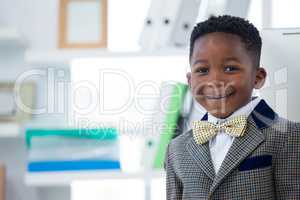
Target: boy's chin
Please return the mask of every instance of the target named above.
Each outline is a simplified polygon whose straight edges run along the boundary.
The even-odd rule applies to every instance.
[[[210,110],[212,111],[208,111],[211,115],[215,117],[220,119],[224,119],[230,116],[233,112],[228,111],[216,110]]]

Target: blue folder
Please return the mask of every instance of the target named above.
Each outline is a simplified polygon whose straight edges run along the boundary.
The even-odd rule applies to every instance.
[[[75,160],[71,161],[47,161],[29,162],[28,165],[28,171],[31,172],[40,172],[59,171],[68,171],[89,170],[111,170],[120,169],[120,161],[106,160]]]

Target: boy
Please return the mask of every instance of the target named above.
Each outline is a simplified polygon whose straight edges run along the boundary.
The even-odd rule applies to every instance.
[[[165,165],[167,173],[167,199],[199,200],[205,199],[228,200],[281,199],[279,200],[300,199],[300,124],[289,121],[281,118],[269,107],[265,101],[257,97],[252,99],[252,91],[263,86],[266,76],[265,70],[259,66],[262,41],[257,30],[251,23],[241,18],[226,15],[217,17],[212,17],[196,26],[191,34],[190,45],[190,58],[191,72],[187,74],[188,82],[195,100],[207,110],[207,114],[199,121],[195,121],[193,129],[172,140],[168,147]]]

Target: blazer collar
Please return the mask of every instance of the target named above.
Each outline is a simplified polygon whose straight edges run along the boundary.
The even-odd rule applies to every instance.
[[[252,112],[250,116],[252,117],[256,125],[259,129],[263,129],[268,127],[278,120],[278,114],[274,112],[270,106],[263,100],[261,100]]]
[[[207,121],[208,119],[208,113],[207,113],[202,117],[201,121]]]
[[[257,105],[251,113],[249,117],[250,118],[252,118],[257,127],[260,129],[266,128],[272,125],[278,118],[278,114],[274,112],[272,108],[262,99]],[[206,113],[202,118],[201,120],[203,121],[207,121],[208,119],[208,113]]]

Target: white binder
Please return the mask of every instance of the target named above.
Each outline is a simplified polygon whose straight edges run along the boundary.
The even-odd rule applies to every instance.
[[[263,42],[261,58],[261,66],[265,67],[267,74],[267,83],[259,91],[260,96],[272,107],[278,115],[293,121],[300,121],[300,109],[299,102],[300,96],[299,89],[300,81],[299,76],[300,72],[299,63],[299,54],[300,32],[300,28],[274,28],[272,29],[264,29],[260,31]]]
[[[208,4],[206,11],[206,18],[210,17],[211,15],[215,15],[217,16],[226,14],[246,18],[248,13],[250,2],[250,0],[239,0],[241,1],[233,0],[210,0],[207,2]]]
[[[243,18],[247,18],[248,12],[250,5],[250,0],[244,0],[240,1],[232,0],[227,0],[224,14],[229,14],[234,16],[238,16]]]
[[[147,16],[144,23],[144,26],[139,39],[139,44],[141,45],[142,49],[152,50],[155,49],[156,44],[157,42],[157,38],[159,34],[158,30],[160,27],[160,16],[162,15],[162,11],[163,5],[160,0],[152,0],[149,8]]]
[[[187,47],[189,44],[189,40],[191,32],[196,22],[201,2],[201,0],[186,0],[181,2],[180,11],[178,14],[175,27],[172,33],[171,39],[169,43],[170,46],[181,47]]]
[[[170,48],[175,47],[186,47],[189,42],[188,40],[191,31],[196,21],[198,14],[200,3],[204,0],[152,0],[147,17],[145,20],[145,24],[141,34],[139,42],[143,50],[154,50]]]
[[[184,0],[164,0],[163,3],[163,11],[161,16],[160,14],[160,27],[157,31],[160,33],[157,42],[157,47],[159,48],[163,48],[168,46],[172,34],[174,30],[175,32],[175,27],[177,23],[177,17],[181,11],[181,5],[183,4]]]
[[[209,18],[211,15],[215,15],[215,16],[224,14],[225,8],[225,7],[227,0],[208,0],[207,3],[207,7],[205,15],[205,19]]]
[[[205,8],[201,10],[201,18],[205,19],[212,15],[220,15],[227,14],[246,18],[249,8],[250,0],[236,1],[238,0],[152,0],[149,10],[148,16],[145,20],[145,24],[140,37],[140,44],[143,50],[156,50],[177,47],[188,47],[190,34],[199,14],[199,7],[205,4]]]

